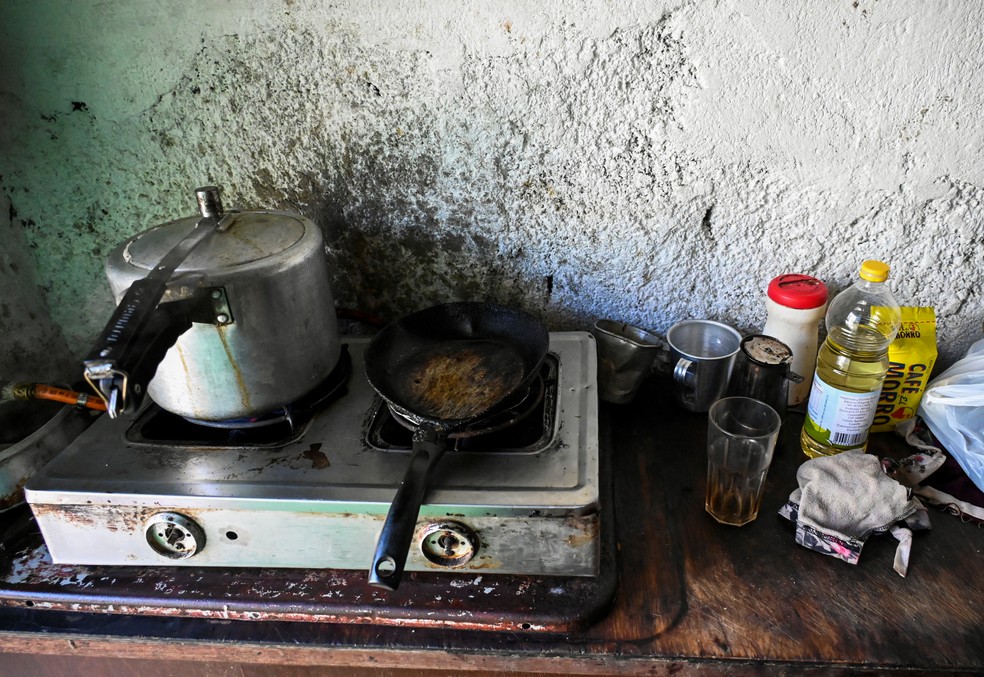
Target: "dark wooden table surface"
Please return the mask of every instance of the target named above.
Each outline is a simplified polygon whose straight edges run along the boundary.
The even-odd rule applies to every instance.
[[[840,673],[984,674],[984,530],[948,514],[931,510],[932,531],[915,535],[908,577],[902,578],[891,569],[896,542],[888,535],[871,538],[856,567],[795,545],[793,527],[775,514],[795,486],[795,471],[803,459],[797,440],[803,415],[791,411],[782,433],[758,520],[741,528],[720,525],[704,512],[706,416],[679,411],[668,399],[666,384],[656,379],[629,406],[602,405],[603,453],[610,454],[614,489],[608,507],[615,509],[618,547],[619,593],[612,610],[598,623],[567,636],[269,622],[219,621],[52,612],[11,608],[0,611],[0,674],[38,664],[46,667],[36,674],[84,674],[85,665],[102,674],[142,674],[153,664],[158,674],[211,675],[361,674],[381,670],[387,674],[485,672],[543,674],[785,674]],[[894,435],[876,435],[872,448],[881,454],[904,455],[909,451]]]

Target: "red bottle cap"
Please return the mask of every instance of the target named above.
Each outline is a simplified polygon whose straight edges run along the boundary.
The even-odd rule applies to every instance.
[[[768,297],[778,304],[795,309],[810,309],[822,306],[827,302],[827,288],[821,280],[810,276],[798,274],[784,274],[773,279],[770,283],[768,289]]]

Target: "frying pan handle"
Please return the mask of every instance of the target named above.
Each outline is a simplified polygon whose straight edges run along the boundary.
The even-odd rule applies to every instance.
[[[413,451],[408,469],[391,505],[378,541],[369,574],[369,585],[389,590],[396,590],[401,580],[421,505],[425,496],[429,474],[445,452],[445,434],[432,428],[419,427],[413,435]]]

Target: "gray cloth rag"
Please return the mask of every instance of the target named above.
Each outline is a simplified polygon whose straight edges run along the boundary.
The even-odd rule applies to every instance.
[[[895,570],[905,577],[911,543],[911,531],[896,524],[915,515],[922,507],[906,487],[885,474],[880,460],[874,456],[857,450],[804,461],[797,473],[798,487],[780,511],[782,516],[796,523],[796,543],[856,565],[865,541],[872,533],[890,530],[899,541],[894,564]]]

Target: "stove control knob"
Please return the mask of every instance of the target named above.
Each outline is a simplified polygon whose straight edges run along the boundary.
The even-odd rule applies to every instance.
[[[479,538],[472,529],[460,523],[452,521],[443,522],[431,524],[424,528],[420,545],[422,553],[427,560],[439,566],[452,568],[463,566],[473,558],[479,549]]]
[[[152,516],[148,522],[145,533],[147,542],[154,551],[163,556],[172,559],[185,559],[193,556],[202,550],[205,545],[205,533],[199,525],[189,518],[178,513],[164,512]]]

